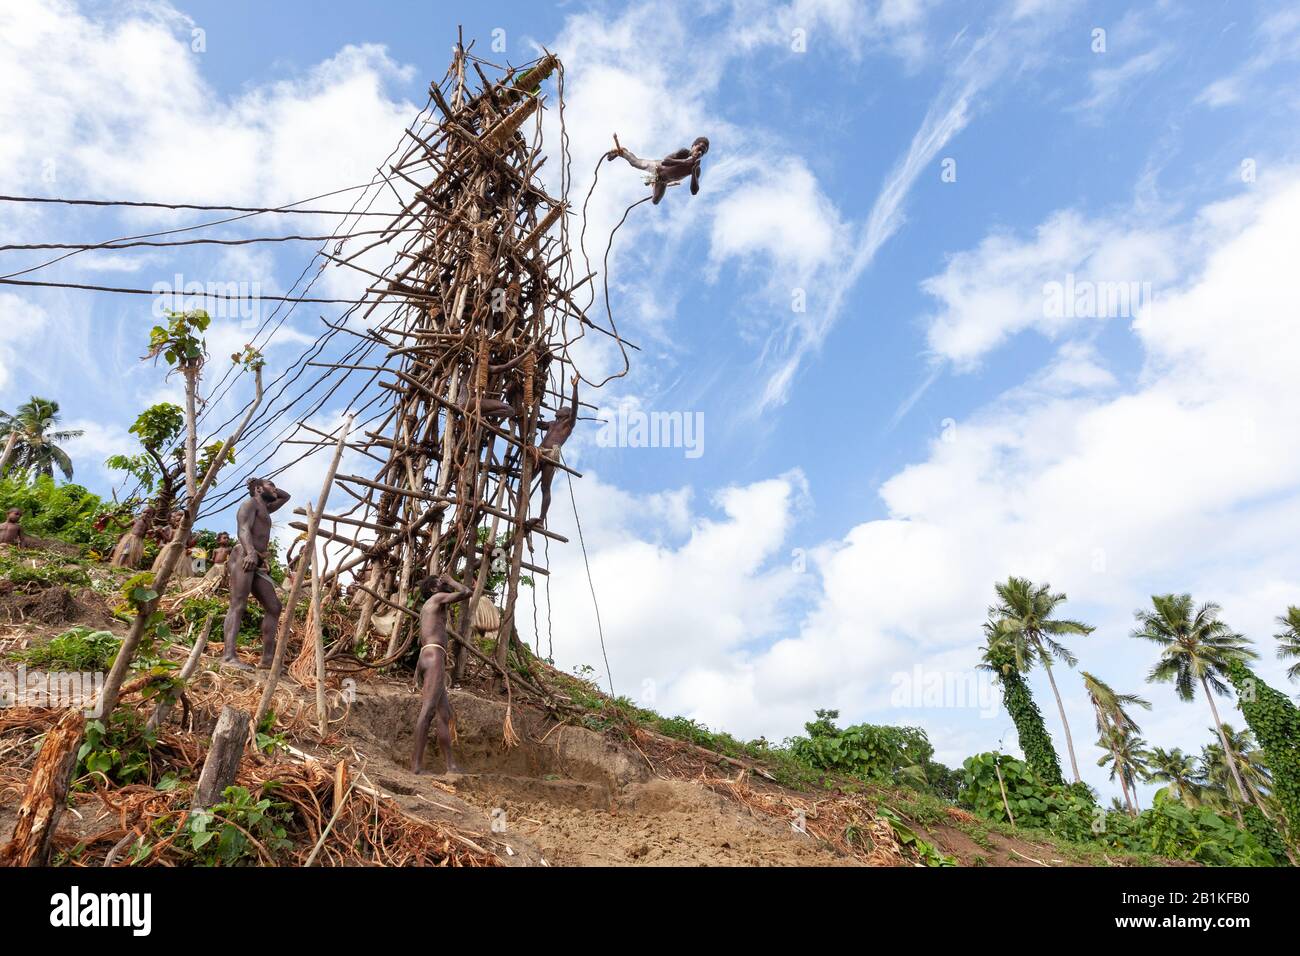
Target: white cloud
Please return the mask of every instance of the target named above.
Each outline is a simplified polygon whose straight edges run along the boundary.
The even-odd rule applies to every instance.
[[[6,188],[48,191],[50,170],[64,195],[205,202],[284,203],[369,180],[375,166],[417,109],[411,102],[390,99],[386,85],[411,79],[411,68],[398,65],[378,46],[349,46],[302,77],[251,89],[226,100],[202,76],[202,55],[191,51],[188,19],[165,4],[118,4],[113,10],[128,15],[116,20],[93,18],[70,0],[14,0],[0,9],[0,118],[8,131],[0,155]]]
[[[815,354],[842,315],[851,292],[880,249],[905,222],[905,200],[924,169],[929,168],[939,154],[970,122],[978,100],[1002,75],[1033,58],[1046,29],[1063,10],[1056,6],[1038,4],[1015,11],[1011,23],[999,23],[969,45],[953,40],[953,48],[962,51],[952,66],[943,89],[933,100],[905,153],[887,176],[853,245],[828,268],[824,282],[829,294],[815,302],[775,347],[769,347],[765,359],[763,390],[756,411],[784,404],[799,368],[810,355]]]
[[[695,681],[710,668],[732,677],[742,665],[745,646],[774,638],[787,622],[786,602],[804,582],[788,567],[782,547],[806,493],[804,479],[799,473],[722,490],[710,502],[717,517],[689,510],[689,494],[638,496],[613,488],[589,470],[575,488],[616,690],[671,712],[705,713],[711,720],[721,716],[695,693]],[[566,486],[560,477],[549,525],[572,541],[568,546],[549,545],[552,578],[537,580],[542,653],[547,650],[545,597],[550,594],[557,657],[563,665],[590,664],[605,678],[600,641]],[[521,589],[519,625],[532,643],[531,594]],[[530,560],[542,560],[541,548]]]
[[[13,380],[15,371],[20,363],[26,372],[36,372],[39,367],[34,370],[30,355],[25,362],[20,357],[47,327],[49,316],[42,307],[9,293],[0,292],[0,394],[5,393]]]
[[[1263,89],[1261,83],[1263,76],[1277,64],[1300,59],[1300,12],[1293,8],[1277,10],[1266,17],[1255,27],[1255,45],[1258,51],[1233,72],[1210,83],[1197,98],[1197,102],[1214,109],[1246,101],[1253,94],[1272,96],[1275,91]]]
[[[803,277],[832,260],[840,241],[838,234],[841,230],[836,209],[821,191],[813,175],[799,163],[789,162],[781,166],[756,169],[743,185],[727,194],[718,202],[712,225],[711,253],[714,258],[745,257],[759,254],[789,270],[792,277]],[[789,286],[787,282],[783,289],[788,296]]]
[[[1121,96],[1132,93],[1143,78],[1159,69],[1169,58],[1171,47],[1162,44],[1144,52],[1130,57],[1119,65],[1098,67],[1089,73],[1090,95],[1078,104],[1076,108],[1087,113],[1098,114],[1114,105]],[[1100,56],[1107,57],[1113,55],[1108,53]]]
[[[944,271],[923,281],[922,288],[941,303],[940,311],[927,319],[927,342],[934,355],[967,369],[1010,336],[1030,327],[1047,336],[1056,336],[1083,323],[1121,316],[1132,318],[1142,306],[1179,275],[1174,256],[1176,233],[1155,225],[1132,228],[1113,218],[1089,219],[1074,210],[1058,211],[1037,229],[1032,240],[1021,240],[1002,232],[989,235],[976,249],[951,255]]]

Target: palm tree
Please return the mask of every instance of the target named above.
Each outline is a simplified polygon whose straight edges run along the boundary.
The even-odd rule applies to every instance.
[[[1153,610],[1134,612],[1138,625],[1131,636],[1149,640],[1163,647],[1161,657],[1148,676],[1148,682],[1173,682],[1178,697],[1187,702],[1195,697],[1195,685],[1199,682],[1211,709],[1216,729],[1225,752],[1231,753],[1214,700],[1214,694],[1226,695],[1229,690],[1222,677],[1229,662],[1234,659],[1254,659],[1259,656],[1248,647],[1249,639],[1232,631],[1218,616],[1220,609],[1217,604],[1207,603],[1194,610],[1190,594],[1152,596]],[[1246,790],[1234,761],[1229,761],[1228,765],[1242,801],[1246,799]]]
[[[66,480],[73,477],[73,465],[68,455],[57,443],[80,437],[84,432],[80,430],[52,431],[59,419],[59,405],[55,401],[32,396],[28,402],[18,406],[15,414],[0,411],[0,438],[5,439],[5,448],[0,461],[0,475],[11,468],[34,470],[36,474],[52,477],[56,465]]]
[[[1247,795],[1266,816],[1272,819],[1274,815],[1269,806],[1270,796],[1273,790],[1272,774],[1264,763],[1263,752],[1257,748],[1251,730],[1236,731],[1227,723],[1221,726],[1222,735],[1226,741],[1240,779],[1244,782]],[[1221,747],[1205,747],[1204,755],[1223,765],[1223,752]]]
[[[1041,713],[1025,680],[1021,670],[1017,668],[1014,651],[1007,641],[997,639],[997,626],[991,620],[983,625],[986,642],[982,649],[982,661],[977,667],[993,673],[1001,689],[1004,705],[1014,721],[1018,737],[1026,762],[1043,783],[1049,786],[1065,786],[1058,758],[1050,736],[1045,728]],[[1027,669],[1032,662],[1026,662]]]
[[[1288,668],[1287,675],[1290,680],[1300,680],[1300,607],[1289,606],[1286,615],[1277,617],[1276,621],[1284,629],[1275,636],[1280,645],[1277,652],[1278,657],[1283,660],[1295,659],[1295,663]]]
[[[1195,758],[1183,753],[1180,748],[1176,747],[1169,751],[1154,746],[1144,755],[1148,765],[1148,779],[1166,783],[1182,803],[1191,808],[1197,807],[1201,801],[1201,796],[1204,785],[1204,778],[1197,766]]]
[[[1119,694],[1098,678],[1087,672],[1082,672],[1085,688],[1093,705],[1096,718],[1096,728],[1099,734],[1099,744],[1111,747],[1111,757],[1117,768],[1121,762],[1121,754],[1114,745],[1117,741],[1116,732],[1135,736],[1140,730],[1139,726],[1127,712],[1126,707],[1138,706],[1151,710],[1151,703],[1133,694]],[[1133,815],[1137,814],[1136,790],[1133,786],[1133,798],[1130,799],[1130,781],[1121,775],[1120,780],[1124,793],[1124,799]],[[1106,765],[1104,757],[1100,765]]]
[[[1017,665],[1021,671],[1026,670],[1026,662],[1040,661],[1046,672],[1057,703],[1064,730],[1075,782],[1081,781],[1070,730],[1059,691],[1052,672],[1051,661],[1053,656],[1072,667],[1078,662],[1075,656],[1055,638],[1069,634],[1086,635],[1092,632],[1092,627],[1076,621],[1055,618],[1053,614],[1058,606],[1067,599],[1064,593],[1052,594],[1047,584],[1036,586],[1025,578],[1009,577],[1007,582],[994,585],[1000,602],[988,610],[995,622],[998,638],[1007,641],[1013,648]]]
[[[1119,779],[1130,814],[1136,816],[1138,812],[1136,792],[1136,782],[1139,777],[1146,777],[1147,771],[1145,741],[1131,729],[1122,725],[1108,725],[1102,732],[1097,745],[1107,752],[1098,761],[1098,766],[1111,766],[1110,780]],[[1133,795],[1130,801],[1130,791]]]

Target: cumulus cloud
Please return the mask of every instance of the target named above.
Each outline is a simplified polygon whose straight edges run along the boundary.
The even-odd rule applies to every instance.
[[[47,185],[51,175],[66,194],[92,197],[173,199],[177,201],[220,202],[236,197],[250,204],[284,203],[369,180],[378,159],[376,144],[393,144],[416,107],[387,93],[390,84],[410,80],[412,68],[395,63],[379,46],[348,46],[299,78],[252,88],[230,99],[220,95],[203,79],[202,54],[191,48],[190,21],[166,4],[118,4],[115,11],[129,15],[113,20],[92,16],[71,0],[15,0],[0,9],[0,109],[8,134],[0,151],[0,164],[7,188]]]

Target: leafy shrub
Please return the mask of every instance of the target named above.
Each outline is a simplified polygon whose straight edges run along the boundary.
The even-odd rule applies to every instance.
[[[152,779],[152,762],[150,752],[157,742],[155,733],[146,726],[144,721],[132,708],[116,708],[112,714],[107,726],[100,720],[88,721],[85,728],[85,737],[78,754],[77,777],[99,772],[118,785],[147,782]]]
[[[1283,839],[1274,825],[1257,806],[1249,803],[1242,811],[1246,829],[1270,855],[1275,865],[1288,865],[1286,849]]]
[[[982,753],[967,759],[962,801],[983,818],[1008,822],[995,770],[1000,768],[1016,827],[1043,830],[1056,837],[1082,843],[1096,843],[1119,852],[1144,852],[1217,866],[1266,866],[1275,864],[1274,856],[1256,836],[1205,806],[1193,811],[1163,790],[1157,792],[1153,806],[1135,818],[1124,812],[1104,812],[1079,786],[1047,787],[1023,762],[1002,754]]]
[[[863,724],[840,729],[834,723],[838,710],[816,710],[816,720],[804,724],[808,736],[792,738],[789,743],[790,750],[796,758],[815,768],[882,783],[927,784],[929,768],[941,766],[932,763],[933,748],[923,730],[918,728]]]
[[[256,850],[249,838],[249,833],[271,853],[281,850],[292,844],[286,837],[287,804],[273,802],[268,796],[255,801],[247,789],[234,785],[224,791],[224,801],[215,805],[209,810],[199,810],[190,815],[186,825],[188,848],[195,856],[199,866],[229,866],[257,862]]]
[[[92,580],[80,561],[56,554],[7,550],[0,552],[0,578],[13,590],[32,592],[55,586],[74,588],[89,587]]]
[[[17,652],[13,656],[31,666],[53,671],[84,672],[101,672],[109,669],[122,641],[109,631],[92,629],[82,626],[77,626],[41,645]]]
[[[981,753],[965,760],[961,802],[979,815],[988,819],[1009,822],[1006,811],[1008,804],[1016,826],[1046,830],[1065,839],[1085,841],[1091,838],[1099,813],[1090,792],[1073,787],[1047,787],[1025,762],[1003,754]],[[1006,792],[1006,806],[998,779],[999,769]]]
[[[113,506],[81,486],[70,483],[59,485],[49,476],[38,476],[32,483],[13,477],[0,478],[0,503],[5,508],[17,507],[23,510],[22,528],[26,534],[34,537],[56,539],[104,554],[112,550],[118,536],[118,530],[109,526],[96,530],[96,517]]]

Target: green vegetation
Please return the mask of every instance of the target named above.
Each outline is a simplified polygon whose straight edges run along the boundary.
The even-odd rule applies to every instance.
[[[1060,693],[1052,669],[1052,659],[1056,658],[1073,668],[1078,660],[1057,638],[1069,635],[1089,635],[1094,628],[1080,622],[1056,617],[1056,610],[1066,599],[1065,593],[1052,593],[1048,584],[1036,585],[1024,578],[1010,577],[1006,582],[995,584],[998,602],[988,610],[992,625],[991,640],[1009,645],[1014,654],[1016,669],[1024,673],[1036,662],[1043,666],[1056,699],[1075,782],[1081,780],[1071,734]]]
[[[223,792],[224,800],[208,810],[198,810],[188,816],[181,845],[193,854],[193,863],[202,866],[222,866],[255,865],[260,861],[254,839],[271,854],[291,846],[291,841],[287,839],[288,805],[264,797],[255,800],[246,788],[232,785]],[[143,856],[148,854],[147,845],[141,848]]]
[[[1016,727],[1020,746],[1030,767],[1040,780],[1050,786],[1065,786],[1057,754],[1043,722],[1042,716],[1025,681],[1021,670],[1017,667],[1014,648],[1007,643],[996,640],[996,627],[990,622],[985,625],[986,643],[983,649],[982,669],[991,671],[1002,690],[1004,704]]]
[[[1287,676],[1292,681],[1300,680],[1300,607],[1289,606],[1285,615],[1277,617],[1276,621],[1283,629],[1274,636],[1279,642],[1277,653],[1279,659],[1294,661],[1288,669]]]
[[[839,715],[836,710],[816,710],[816,721],[804,724],[808,737],[795,737],[786,743],[794,758],[817,770],[828,771],[870,782],[914,786],[918,789],[927,789],[932,780],[946,782],[950,771],[932,760],[934,751],[924,731],[919,728],[861,724],[841,729],[834,724]]]
[[[85,627],[75,627],[43,644],[37,645],[22,651],[14,652],[12,656],[28,665],[49,671],[70,672],[102,672],[110,666],[122,641],[109,631],[92,629]]]
[[[1222,732],[1223,725],[1214,701],[1214,694],[1226,695],[1228,690],[1224,679],[1231,661],[1257,658],[1257,654],[1247,647],[1247,638],[1235,633],[1218,617],[1220,607],[1210,602],[1194,610],[1190,594],[1152,596],[1153,611],[1136,611],[1138,626],[1133,632],[1134,637],[1151,641],[1162,648],[1161,657],[1147,678],[1153,682],[1172,682],[1179,697],[1186,702],[1195,697],[1195,686],[1199,683],[1212,713],[1224,752],[1232,752]],[[1246,791],[1234,761],[1229,761],[1228,766],[1237,786],[1233,798],[1246,802]]]
[[[1283,694],[1255,677],[1242,659],[1238,658],[1227,662],[1226,675],[1236,689],[1241,710],[1263,753],[1264,760],[1271,772],[1274,792],[1287,822],[1288,841],[1293,846],[1300,845],[1300,710]]]
[[[107,521],[100,523],[106,512],[113,509],[96,495],[76,484],[57,485],[49,476],[39,476],[29,483],[20,477],[8,476],[0,479],[0,503],[6,508],[18,507],[23,511],[22,527],[25,534],[31,537],[56,540],[81,547],[84,553],[109,554],[120,532],[117,527],[109,527]]]
[[[25,477],[29,474],[52,479],[56,467],[68,481],[73,477],[73,465],[67,453],[57,444],[82,436],[81,430],[57,430],[60,408],[57,401],[32,396],[29,401],[17,407],[15,413],[0,411],[0,475],[9,476],[16,473]]]
[[[113,711],[107,726],[100,720],[87,721],[83,742],[77,754],[77,766],[74,777],[82,778],[88,775],[102,776],[111,782],[120,785],[151,782],[153,778],[153,765],[150,752],[157,743],[156,734],[146,726],[144,720],[135,710],[124,708]]]
[[[1025,764],[1005,755],[986,753],[969,758],[965,763],[966,781],[959,801],[985,820],[1008,823],[1008,805],[1017,829],[1035,830],[1078,844],[1092,843],[1104,850],[1155,854],[1166,858],[1185,859],[1210,865],[1248,866],[1285,864],[1285,856],[1275,856],[1266,842],[1207,807],[1191,809],[1162,790],[1157,793],[1154,806],[1135,817],[1126,812],[1106,812],[1082,796],[1076,787],[1045,787]],[[1003,781],[1000,787],[997,776],[999,770]]]
[[[31,592],[57,586],[72,588],[90,587],[91,579],[83,562],[60,555],[24,550],[6,549],[0,551],[0,581],[6,582],[11,590]]]

